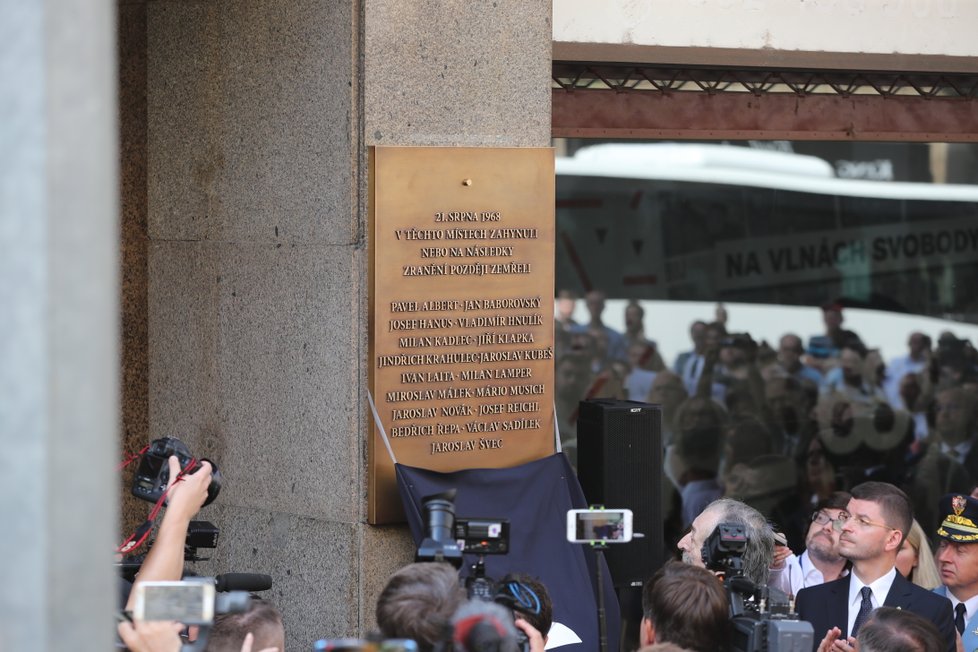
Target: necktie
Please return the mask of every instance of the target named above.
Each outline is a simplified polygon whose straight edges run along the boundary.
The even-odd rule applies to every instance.
[[[954,619],[955,626],[959,634],[963,634],[965,626],[965,616],[966,608],[964,604],[959,602],[955,608],[955,621]]]
[[[862,599],[861,604],[851,632],[849,636],[857,636],[859,628],[869,617],[873,609],[871,600],[872,592],[871,587],[865,586],[861,589]]]

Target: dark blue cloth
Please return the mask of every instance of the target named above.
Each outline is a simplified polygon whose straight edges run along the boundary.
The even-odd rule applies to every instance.
[[[458,518],[504,518],[510,520],[510,552],[505,555],[487,555],[485,560],[487,576],[497,580],[510,572],[522,572],[539,578],[547,588],[553,602],[554,620],[572,629],[581,638],[582,643],[557,648],[565,652],[580,651],[595,652],[600,649],[597,599],[596,554],[584,545],[571,543],[566,540],[566,510],[586,508],[587,503],[573,470],[562,453],[519,466],[500,469],[474,469],[445,473],[396,464],[395,471],[408,522],[416,544],[420,543],[424,535],[422,497],[456,488],[455,511]],[[619,607],[610,575],[601,558],[606,613],[608,650],[618,650],[620,624]],[[475,555],[465,555],[464,575],[477,559]]]

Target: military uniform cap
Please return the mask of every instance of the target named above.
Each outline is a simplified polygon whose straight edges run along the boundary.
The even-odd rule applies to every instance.
[[[953,542],[964,543],[978,543],[978,500],[963,494],[947,494],[940,499],[939,506],[939,514],[942,518],[942,522],[937,531],[938,536]]]

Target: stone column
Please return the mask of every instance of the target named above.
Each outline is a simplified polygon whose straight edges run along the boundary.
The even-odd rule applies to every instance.
[[[393,570],[412,559],[413,550],[404,528],[366,526],[367,344],[367,147],[374,144],[549,145],[550,2],[501,0],[494,3],[297,0],[248,0],[201,2],[147,1],[147,155],[149,427],[151,437],[178,436],[196,452],[216,460],[226,479],[218,501],[200,514],[222,530],[213,562],[197,567],[202,572],[254,571],[272,574],[275,586],[268,596],[285,611],[288,648],[307,649],[316,638],[359,635],[374,625],[373,607],[379,588]]]
[[[0,648],[7,650],[103,650],[112,648],[116,586],[111,553],[116,539],[118,401],[118,155],[116,114],[115,13],[112,1],[48,0],[44,2],[1,1],[0,8],[0,165],[0,429],[4,451],[0,457],[0,514],[4,515],[0,552],[4,570],[0,591]]]
[[[366,0],[362,41],[363,83],[361,99],[363,146],[548,147],[551,143],[551,58],[552,36],[550,0],[471,2],[456,0],[405,2],[398,0]],[[393,528],[363,527],[363,566],[361,600],[361,627],[373,627],[375,599],[392,572],[412,560],[413,544],[401,532],[400,556],[389,555]],[[360,215],[367,215],[365,188],[361,187]],[[365,429],[360,439],[365,447]]]

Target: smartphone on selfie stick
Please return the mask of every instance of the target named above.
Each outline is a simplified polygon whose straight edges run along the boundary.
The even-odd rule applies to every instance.
[[[633,537],[632,525],[633,515],[630,509],[607,509],[600,505],[593,505],[587,509],[568,509],[566,520],[566,533],[568,542],[588,545],[599,555],[599,560],[603,558],[603,554],[609,544],[629,543]],[[607,652],[607,626],[604,599],[602,563],[596,563],[600,652]]]

